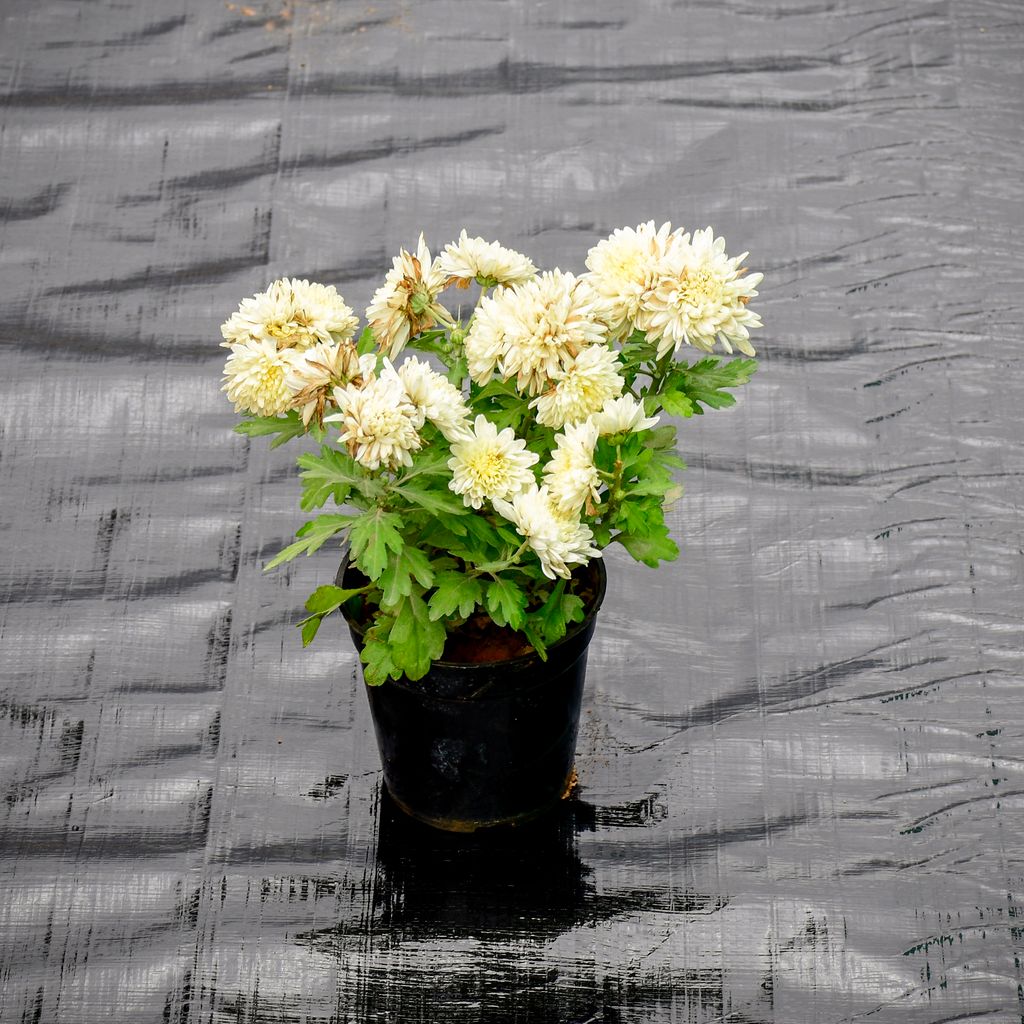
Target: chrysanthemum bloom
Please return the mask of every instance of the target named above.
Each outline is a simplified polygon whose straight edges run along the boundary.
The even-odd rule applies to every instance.
[[[410,401],[398,376],[393,371],[359,387],[353,384],[334,389],[334,397],[340,412],[324,417],[324,422],[338,422],[342,430],[338,441],[345,445],[354,459],[369,470],[376,470],[382,467],[392,470],[412,464],[411,454],[423,445],[416,426],[422,423],[422,415]]]
[[[514,288],[504,288],[482,301],[466,340],[466,353],[471,375],[477,383],[485,383],[494,368],[506,379],[515,377],[517,389],[536,395],[544,391],[549,380],[564,373],[585,347],[605,342],[606,326],[598,317],[603,302],[583,280],[555,269]]]
[[[567,516],[560,513],[546,488],[534,485],[507,501],[497,500],[493,503],[497,512],[516,526],[518,532],[539,557],[542,570],[548,578],[570,578],[571,566],[586,564],[592,557],[601,557],[601,552],[593,544],[592,530],[575,516]]]
[[[749,329],[762,326],[760,316],[747,308],[748,300],[757,295],[756,287],[764,277],[761,273],[748,274],[740,265],[749,253],[731,259],[725,252],[725,240],[714,236],[712,227],[694,232],[692,243],[688,234],[676,239],[662,263],[661,275],[654,289],[644,299],[636,321],[651,341],[658,340],[658,358],[686,343],[706,352],[712,352],[718,339],[727,353],[732,353],[734,346],[746,355],[752,356],[756,353],[749,341]]]
[[[613,340],[625,337],[631,332],[645,300],[655,287],[662,274],[662,262],[676,235],[667,222],[656,230],[652,220],[635,228],[621,228],[589,250],[586,263],[590,273],[583,276],[607,302],[609,335]]]
[[[598,428],[591,419],[580,423],[567,425],[562,433],[555,435],[556,448],[542,472],[544,483],[549,491],[553,504],[562,515],[578,515],[585,503],[589,514],[593,514],[599,501],[600,476],[593,460],[594,449],[598,439]]]
[[[557,378],[553,380],[546,391],[529,404],[537,410],[537,422],[557,429],[567,424],[579,422],[599,411],[608,400],[621,394],[624,382],[620,372],[621,364],[617,353],[604,345],[591,345],[584,349]]]
[[[460,391],[441,374],[436,372],[426,363],[413,356],[404,361],[397,371],[411,402],[422,412],[426,419],[433,423],[447,440],[451,441],[467,436],[470,431],[468,423],[470,412]]]
[[[262,338],[231,346],[225,365],[223,390],[235,405],[235,411],[264,416],[276,416],[288,409],[294,396],[286,382],[289,373],[299,358],[299,353],[293,349],[278,350],[274,341]]]
[[[454,493],[462,495],[465,506],[480,509],[485,499],[494,500],[508,499],[536,481],[531,468],[538,460],[537,454],[526,450],[526,441],[516,438],[512,428],[505,428],[499,433],[495,425],[482,415],[478,415],[469,436],[451,443],[451,456],[447,465],[454,475],[448,486]]]
[[[384,285],[377,289],[366,312],[366,317],[381,351],[393,359],[400,353],[411,337],[440,323],[451,326],[452,322],[450,314],[437,300],[437,295],[444,289],[446,279],[436,260],[432,260],[422,234],[419,238],[416,256],[403,249],[394,259],[392,269],[387,273]]]
[[[654,427],[659,421],[659,417],[645,417],[642,403],[638,402],[631,394],[608,400],[599,411],[590,418],[601,436],[630,432],[639,432]]]
[[[358,322],[351,309],[333,287],[298,279],[281,279],[273,282],[266,291],[242,300],[238,310],[221,327],[225,347],[251,340],[273,340],[279,348],[305,349],[316,343],[338,343],[352,339]]]
[[[504,302],[499,301],[507,290],[500,285],[492,295],[483,299],[474,313],[470,328],[465,338],[464,349],[469,374],[472,380],[483,386],[491,379],[505,350]]]
[[[537,275],[537,269],[529,258],[496,242],[487,242],[481,237],[470,238],[463,229],[457,243],[449,243],[438,257],[438,264],[446,279],[446,284],[454,284],[461,289],[468,288],[471,282],[475,281],[484,287],[521,284]]]
[[[335,386],[343,386],[350,382],[362,383],[359,355],[354,345],[350,341],[337,345],[320,343],[302,352],[291,368],[286,378],[286,385],[293,394],[292,407],[301,410],[303,423],[307,426],[314,416],[322,426],[325,406]]]

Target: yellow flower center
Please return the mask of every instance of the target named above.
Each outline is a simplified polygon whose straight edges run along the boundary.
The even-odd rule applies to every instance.
[[[290,312],[288,316],[283,316],[279,319],[265,322],[264,329],[268,335],[278,340],[278,348],[293,344],[311,343],[314,339],[313,333],[310,329],[313,323],[313,317],[301,308]]]
[[[466,469],[480,488],[486,492],[495,492],[507,486],[509,474],[509,467],[508,460],[502,452],[494,448],[485,448],[470,455],[466,462]]]
[[[722,281],[705,266],[698,269],[685,269],[680,276],[679,285],[682,298],[684,302],[695,306],[707,303],[718,305],[722,303],[723,297]]]
[[[644,284],[651,275],[651,260],[643,253],[636,251],[627,251],[612,259],[611,275],[627,281]]]
[[[580,411],[587,413],[595,411],[603,404],[605,390],[591,373],[576,373],[576,366],[569,368],[565,377],[556,383],[556,390],[563,402],[575,412]]]
[[[283,388],[285,372],[283,367],[278,364],[264,365],[255,390],[257,394],[265,403],[269,404],[278,398]]]

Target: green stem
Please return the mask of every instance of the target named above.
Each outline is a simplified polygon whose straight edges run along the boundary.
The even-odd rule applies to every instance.
[[[623,467],[621,445],[616,445],[616,458],[612,474],[599,471],[602,477],[610,480],[608,491],[608,499],[601,517],[602,524],[613,518],[620,501],[618,496],[622,490]]]
[[[471,577],[476,577],[488,575],[495,579],[497,578],[496,574],[518,563],[521,555],[525,552],[529,545],[525,539],[516,552],[507,558],[475,567],[468,572]]]
[[[654,362],[652,370],[645,370],[651,378],[652,384],[649,393],[659,394],[673,368],[673,353],[671,350],[662,357]]]

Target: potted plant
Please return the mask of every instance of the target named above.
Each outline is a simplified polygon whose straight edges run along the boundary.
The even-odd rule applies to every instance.
[[[756,368],[748,332],[762,323],[748,305],[763,275],[748,272],[709,228],[689,234],[650,222],[616,231],[590,248],[582,276],[556,270],[541,273],[525,255],[465,233],[434,259],[421,236],[415,252],[402,251],[369,305],[364,330],[334,287],[286,278],[243,302],[221,328],[228,355],[222,388],[244,418],[236,431],[282,442],[308,435],[320,448],[299,456],[303,511],[315,513],[266,569],[332,544],[341,563],[335,584],[316,588],[300,626],[304,645],[313,642],[324,619],[340,611],[358,647],[390,794],[411,815],[443,828],[464,829],[523,820],[557,801],[572,785],[574,748],[587,649],[606,584],[601,551],[613,542],[651,568],[679,555],[665,523],[664,510],[681,495],[675,426],[661,421],[735,404],[731,390],[747,382]]]

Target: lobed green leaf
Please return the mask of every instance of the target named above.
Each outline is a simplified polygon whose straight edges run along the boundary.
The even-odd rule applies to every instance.
[[[695,413],[703,413],[702,405],[712,408],[725,408],[735,404],[736,398],[724,389],[740,387],[748,382],[758,367],[756,359],[736,358],[723,362],[721,358],[712,356],[699,360],[689,367],[681,366],[673,375],[673,384],[692,401]]]
[[[336,505],[342,505],[347,501],[353,489],[357,490],[367,481],[367,473],[346,452],[324,445],[319,455],[308,453],[301,455],[297,460],[303,482],[303,491],[301,499],[301,508],[306,511],[323,506],[332,497]]]
[[[659,396],[661,406],[669,415],[690,418],[694,413],[694,403],[684,394],[677,391],[667,391]]]
[[[525,612],[528,602],[528,595],[509,579],[503,577],[499,577],[488,583],[485,594],[485,607],[495,623],[500,626],[508,626],[516,630],[521,629],[525,621]]]
[[[344,603],[352,597],[365,591],[367,587],[351,588],[342,588],[331,585],[324,585],[319,587],[310,595],[305,604],[306,610],[316,615],[325,615],[338,609]]]
[[[292,560],[300,554],[310,555],[319,549],[328,540],[353,522],[354,516],[340,514],[324,514],[304,524],[295,535],[300,539],[287,546],[264,567],[264,571],[268,571],[285,562]]]
[[[430,619],[427,603],[417,594],[413,593],[402,599],[394,611],[395,619],[388,637],[388,643],[393,664],[402,674],[414,681],[423,677],[429,670],[432,661],[439,659],[445,646],[446,632],[442,623]]]
[[[667,527],[663,525],[642,536],[620,534],[612,539],[619,541],[633,558],[652,568],[656,568],[661,561],[672,561],[678,557],[679,550],[676,544],[668,535]]]
[[[388,564],[388,552],[400,553],[405,543],[399,531],[403,522],[397,514],[375,507],[353,519],[349,536],[352,554],[356,565],[371,580],[377,581]]]
[[[397,605],[403,597],[411,596],[413,589],[413,579],[424,589],[430,588],[434,581],[434,573],[428,556],[414,546],[406,545],[400,551],[389,554],[387,566],[381,575],[379,582],[383,591],[382,606],[388,608]]]
[[[565,580],[559,580],[541,607],[529,616],[530,623],[540,634],[546,647],[565,637],[569,623],[582,621],[584,614],[584,603],[578,596],[565,593]]]
[[[432,514],[444,513],[451,516],[463,516],[470,512],[463,501],[448,488],[446,483],[432,487],[428,482],[419,480],[415,482],[401,483],[394,489],[406,500]]]
[[[283,415],[271,417],[251,415],[234,427],[234,432],[250,437],[277,435],[270,448],[275,448],[288,441],[306,434],[307,430],[297,410],[290,410]],[[310,424],[310,433],[320,433],[315,424]]]
[[[438,575],[435,580],[436,590],[430,598],[428,604],[430,619],[437,620],[458,616],[463,619],[468,618],[483,601],[483,589],[479,580],[456,572],[446,572]]]

